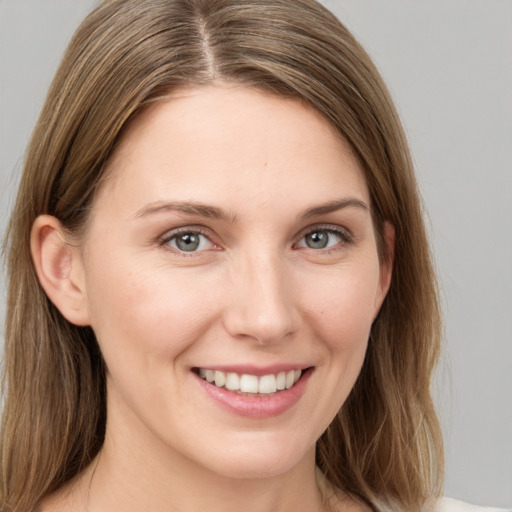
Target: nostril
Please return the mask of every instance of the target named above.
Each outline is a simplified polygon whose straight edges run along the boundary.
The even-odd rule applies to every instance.
[[[297,329],[297,323],[293,317],[293,313],[282,308],[274,308],[272,311],[258,312],[246,305],[240,305],[227,312],[225,320],[225,328],[232,336],[241,339],[252,339],[263,345],[278,343],[284,341],[288,341],[293,334]]]

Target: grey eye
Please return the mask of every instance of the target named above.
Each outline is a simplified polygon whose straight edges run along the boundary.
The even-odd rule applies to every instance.
[[[343,242],[349,242],[346,235],[342,232],[338,230],[325,228],[327,229],[318,229],[311,231],[304,235],[298,243],[296,247],[301,247],[318,250],[333,248]]]
[[[195,233],[186,233],[178,235],[175,240],[177,248],[183,251],[191,252],[197,250],[200,244],[200,238],[199,234]]]
[[[171,247],[181,252],[197,252],[210,249],[213,245],[206,235],[194,231],[183,232],[178,233],[169,238],[167,243]]]
[[[326,231],[321,230],[309,233],[304,237],[306,246],[313,249],[322,249],[328,246],[330,233]]]

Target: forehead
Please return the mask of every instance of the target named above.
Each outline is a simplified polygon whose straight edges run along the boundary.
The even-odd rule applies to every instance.
[[[287,99],[239,86],[210,87],[181,89],[164,101],[151,106],[134,121],[124,135],[110,162],[109,178],[99,195],[122,195],[124,199],[154,200],[179,199],[220,202],[237,198],[241,207],[252,205],[260,208],[273,201],[282,201],[284,206],[291,198],[310,196],[311,201],[325,201],[331,194],[333,200],[347,194],[360,196],[361,200],[369,201],[364,175],[356,158],[348,145],[325,118],[307,105],[295,99]]]

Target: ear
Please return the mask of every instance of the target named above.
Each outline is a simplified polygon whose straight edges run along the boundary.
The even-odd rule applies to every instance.
[[[385,221],[383,229],[383,240],[386,247],[385,255],[380,263],[380,273],[378,290],[376,296],[374,319],[374,321],[377,316],[390,287],[393,270],[395,247],[395,229],[394,225],[387,221]]]
[[[68,242],[59,221],[55,217],[47,215],[40,215],[33,224],[31,234],[31,251],[37,275],[40,283],[49,298],[67,320],[73,324],[81,326],[90,325],[85,284],[85,277],[81,252],[79,248],[72,245]]]

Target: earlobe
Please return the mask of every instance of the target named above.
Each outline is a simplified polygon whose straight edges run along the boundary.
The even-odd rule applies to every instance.
[[[67,320],[73,324],[82,326],[89,325],[89,317],[87,305],[83,263],[80,249],[68,243],[59,221],[55,217],[47,215],[41,215],[34,222],[31,233],[31,251],[37,275],[41,285],[49,298]]]

